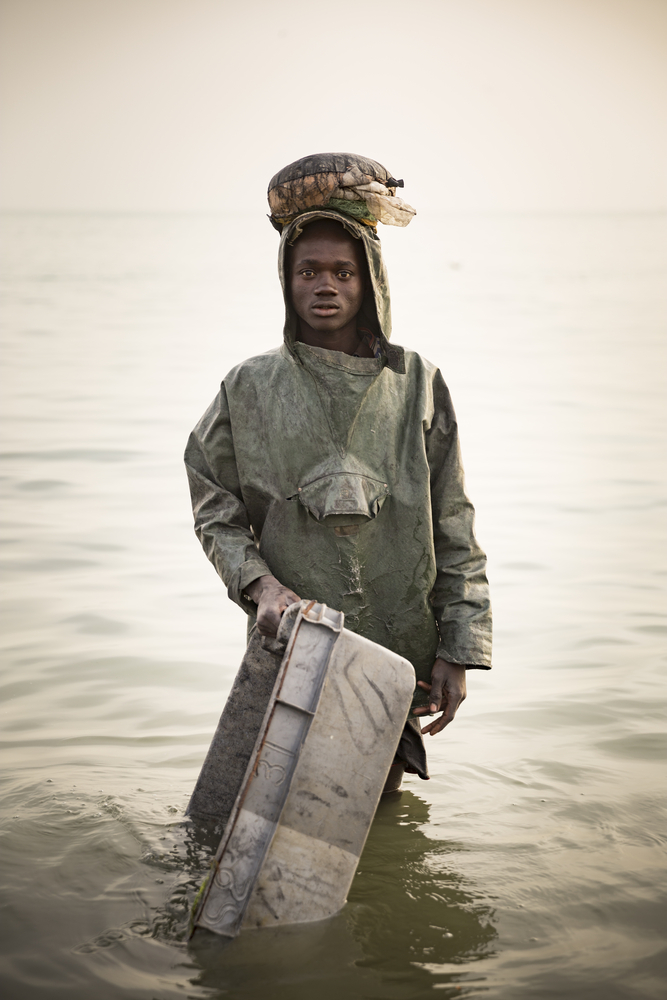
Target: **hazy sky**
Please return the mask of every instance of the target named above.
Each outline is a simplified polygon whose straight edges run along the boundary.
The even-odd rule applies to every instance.
[[[269,177],[284,164],[313,151],[332,150],[359,152],[377,159],[406,181],[405,198],[421,209],[650,209],[667,207],[667,0],[387,0],[336,5],[300,0],[1,0],[2,157],[3,175],[0,204],[7,208],[84,209],[262,209]]]

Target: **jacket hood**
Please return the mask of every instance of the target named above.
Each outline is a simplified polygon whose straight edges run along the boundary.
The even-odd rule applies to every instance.
[[[391,312],[388,279],[382,255],[380,239],[373,228],[337,211],[324,208],[304,212],[283,228],[279,249],[278,268],[285,304],[284,342],[288,350],[293,354],[298,328],[298,318],[292,306],[288,287],[287,264],[287,249],[299,238],[306,226],[317,220],[330,219],[339,223],[356,239],[361,241],[366,259],[370,282],[365,295],[360,314],[362,324],[379,336],[390,367],[398,371],[403,371],[403,349],[388,345],[391,332]]]

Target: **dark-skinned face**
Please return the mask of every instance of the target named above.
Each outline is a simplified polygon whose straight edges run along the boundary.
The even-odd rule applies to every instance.
[[[356,318],[362,304],[366,282],[366,262],[361,244],[345,231],[341,225],[331,220],[323,220],[308,226],[291,249],[290,262],[290,289],[293,306],[301,321],[301,336],[307,343],[315,336],[316,342],[356,338]]]

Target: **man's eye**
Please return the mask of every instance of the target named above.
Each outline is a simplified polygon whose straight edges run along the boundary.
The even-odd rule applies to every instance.
[[[342,270],[338,272],[338,276],[342,278],[347,278],[351,276],[351,272],[347,270]]]
[[[311,277],[314,275],[314,271],[311,269],[305,269],[300,273],[305,277]]]

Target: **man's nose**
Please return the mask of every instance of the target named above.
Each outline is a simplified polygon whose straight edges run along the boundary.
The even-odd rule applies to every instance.
[[[332,275],[326,272],[321,272],[318,276],[315,286],[315,293],[319,295],[336,294],[338,290]]]

